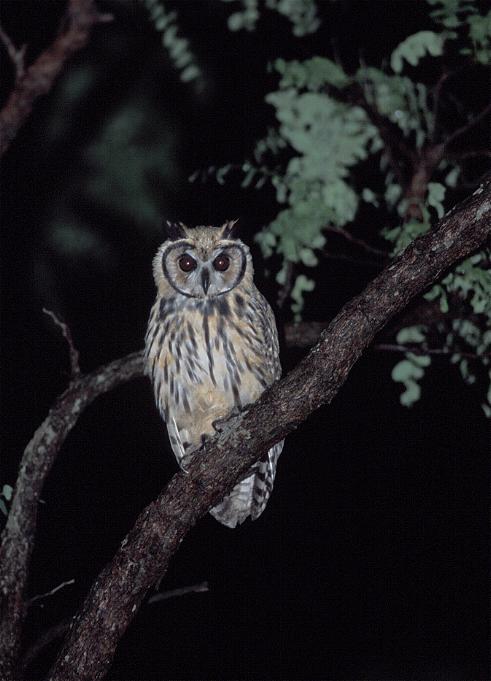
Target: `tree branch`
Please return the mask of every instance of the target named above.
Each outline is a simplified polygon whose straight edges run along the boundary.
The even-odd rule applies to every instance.
[[[26,670],[45,648],[55,640],[64,636],[69,629],[72,618],[69,617],[50,627],[39,636],[29,647],[23,655],[20,666],[21,670],[24,674]],[[209,586],[207,580],[200,583],[188,586],[165,591],[155,594],[148,599],[147,604],[152,605],[170,599],[194,593],[203,593],[209,591]],[[57,587],[54,591],[47,594],[48,595],[62,587]]]
[[[417,355],[442,355],[447,356],[458,355],[461,357],[472,359],[478,359],[491,356],[491,353],[482,353],[480,354],[456,350],[452,350],[447,348],[427,348],[423,346],[409,346],[397,344],[381,343],[373,346],[374,350],[399,353],[411,353]]]
[[[0,25],[0,39],[4,46],[15,69],[15,81],[17,82],[24,74],[25,69],[24,64],[25,51],[27,46],[23,44],[21,48],[17,49],[10,38]]]
[[[445,149],[457,139],[466,133],[474,127],[482,120],[491,113],[491,103],[489,103],[483,110],[464,125],[456,130],[451,134],[447,137],[444,143]]]
[[[414,166],[411,179],[405,193],[405,197],[407,201],[406,218],[422,220],[423,216],[421,207],[424,203],[429,182],[435,170],[440,163],[444,155],[444,144],[436,144],[422,149],[419,157]]]
[[[83,411],[97,396],[109,391],[131,379],[143,375],[143,361],[141,353],[133,353],[85,376],[72,381],[67,389],[56,401],[45,420],[39,427],[24,451],[9,513],[2,535],[0,550],[0,679],[7,681],[13,677],[20,644],[21,631],[27,609],[25,595],[30,558],[33,549],[37,520],[37,508],[44,482],[65,439]]]
[[[71,585],[75,583],[75,579],[73,577],[72,579],[64,581],[49,591],[42,594],[35,595],[35,596],[29,599],[27,603],[28,607],[29,607],[36,602],[40,600],[43,600],[53,595],[62,589],[66,586]]]
[[[207,581],[205,581],[200,583],[185,587],[178,588],[158,593],[152,596],[148,600],[148,604],[152,604],[173,598],[178,597],[192,593],[201,593],[209,591],[209,586]]]
[[[41,652],[55,640],[64,636],[69,629],[72,617],[69,617],[50,627],[29,647],[23,656],[20,666],[21,673],[24,673],[34,660],[39,656]]]
[[[71,376],[72,380],[78,378],[81,373],[79,363],[79,353],[74,344],[71,331],[67,324],[63,322],[51,311],[43,307],[43,312],[51,318],[55,325],[59,327],[64,338],[68,346],[71,370]]]
[[[332,225],[328,225],[322,229],[324,231],[333,233],[343,237],[343,238],[366,251],[366,252],[387,260],[389,256],[388,252],[374,247],[363,240],[354,236],[348,231],[343,228]]]
[[[451,152],[445,153],[445,157],[449,159],[460,160],[465,160],[471,158],[478,158],[491,157],[491,148],[489,149],[479,149],[460,152]]]
[[[2,537],[0,552],[0,666],[1,678],[7,680],[17,653],[21,628],[26,612],[25,593],[29,562],[33,546],[37,516],[37,506],[45,479],[68,433],[74,426],[83,410],[98,396],[129,380],[143,375],[143,359],[141,351],[125,357],[71,382],[68,388],[57,400],[43,423],[38,429],[24,452],[10,512]],[[439,223],[440,229],[430,237],[436,239],[434,258],[442,248],[458,248],[457,253],[450,252],[444,266],[469,252],[484,239],[485,219],[489,219],[490,187],[491,181],[488,176],[480,189],[464,204],[450,213]],[[326,325],[323,321],[285,325],[285,339],[288,346],[305,347],[314,343]],[[385,321],[403,307],[409,298],[399,299],[397,288],[393,288],[390,293],[398,304],[395,309],[386,309]],[[339,333],[339,318],[324,334],[328,338]],[[387,276],[400,259],[377,278],[368,291]],[[432,259],[434,251],[422,249],[421,257],[426,261]],[[322,365],[320,371],[329,370],[337,376],[335,364]],[[465,229],[480,231],[467,243]],[[403,325],[414,323],[413,311]],[[456,240],[451,244],[450,229],[455,230]],[[409,251],[418,248],[414,244],[404,254],[403,259],[407,260]],[[420,291],[426,285],[418,277],[417,283]],[[353,309],[356,300],[344,309]],[[432,318],[433,313],[430,308],[427,315]],[[309,357],[319,352],[317,347]],[[348,361],[345,348],[343,357]],[[371,339],[365,338],[364,345]],[[413,267],[419,267],[417,260]]]
[[[23,48],[17,51],[5,33],[2,37],[9,53],[16,66],[16,83],[0,113],[0,156],[4,153],[29,115],[36,99],[49,92],[66,61],[75,53],[84,47],[94,24],[111,20],[111,15],[98,13],[93,0],[70,0],[60,26],[60,31],[51,46],[47,48],[24,73]],[[6,37],[10,43],[5,43]]]
[[[51,681],[101,680],[108,670],[118,642],[136,613],[148,589],[165,574],[170,559],[191,527],[245,475],[255,461],[275,443],[282,439],[319,407],[330,402],[346,379],[350,369],[380,329],[414,297],[433,283],[455,262],[473,252],[489,237],[491,230],[491,175],[469,199],[446,215],[438,224],[438,229],[417,239],[358,296],[345,306],[322,334],[319,343],[284,379],[274,385],[246,412],[230,420],[221,433],[206,444],[192,462],[187,473],[178,472],[159,496],[142,512],[113,559],[104,569],[94,583],[49,676]]]
[[[436,139],[439,126],[439,122],[440,104],[442,89],[444,85],[452,75],[455,75],[455,72],[451,73],[444,71],[440,77],[433,91],[433,127],[431,131],[430,142],[434,143]]]
[[[283,285],[280,289],[278,294],[277,301],[278,308],[282,309],[291,292],[293,285],[294,264],[290,261],[286,261],[285,281]]]
[[[350,88],[345,90],[351,103],[359,106],[363,108],[371,123],[377,128],[381,138],[384,143],[390,165],[398,180],[402,188],[406,185],[404,161],[411,167],[415,165],[417,158],[415,153],[406,143],[399,128],[387,118],[379,113],[378,109],[374,100],[369,91],[368,86],[364,84],[352,86],[350,93]]]
[[[327,328],[329,322],[317,322],[302,322],[286,324],[284,327],[284,338],[286,346],[289,347],[304,348],[313,346],[318,340],[323,330]]]

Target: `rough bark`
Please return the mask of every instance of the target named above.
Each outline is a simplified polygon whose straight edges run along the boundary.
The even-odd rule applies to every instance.
[[[13,677],[20,644],[21,632],[27,609],[25,594],[31,553],[33,549],[37,518],[37,510],[43,484],[67,435],[74,426],[84,409],[98,396],[143,373],[143,364],[141,352],[129,356],[111,363],[102,369],[72,381],[66,391],[59,397],[25,449],[21,462],[13,499],[6,525],[2,533],[2,542],[0,548],[0,680],[7,681]]]
[[[57,659],[50,675],[50,681],[101,680],[109,668],[117,645],[150,587],[165,574],[169,560],[189,530],[203,514],[230,490],[264,452],[294,429],[318,407],[331,401],[345,380],[351,368],[378,331],[414,297],[436,281],[453,263],[473,252],[491,235],[491,176],[471,197],[444,217],[434,231],[416,240],[358,296],[345,306],[322,334],[319,342],[291,373],[273,386],[245,413],[231,420],[220,434],[206,445],[191,465],[188,473],[178,472],[156,500],[143,511],[113,559],[96,579]]]
[[[0,113],[0,156],[6,151],[29,115],[36,99],[49,92],[67,60],[75,53],[83,48],[89,37],[93,25],[98,22],[110,20],[110,15],[101,15],[97,11],[93,0],[69,0],[67,8],[62,21],[58,35],[54,41],[16,81],[15,85]]]

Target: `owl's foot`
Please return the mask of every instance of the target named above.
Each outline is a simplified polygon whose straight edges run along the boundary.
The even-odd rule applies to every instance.
[[[179,466],[181,471],[187,475],[189,474],[189,472],[188,467],[191,462],[191,455],[187,455],[189,456],[184,456],[179,462]]]
[[[225,417],[217,419],[211,423],[216,432],[220,433],[223,432],[225,425],[230,421],[239,416],[244,414],[247,411],[248,407],[241,407],[235,406]]]
[[[185,453],[183,453],[178,462],[181,469],[185,474],[189,474],[189,467],[196,454],[199,449],[195,448],[191,448],[189,444],[184,443],[183,448]]]

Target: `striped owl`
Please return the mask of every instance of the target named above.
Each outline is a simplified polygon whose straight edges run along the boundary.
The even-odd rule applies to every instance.
[[[146,338],[146,365],[153,384],[156,403],[166,424],[171,445],[177,460],[181,465],[210,437],[216,433],[217,422],[256,400],[281,375],[275,319],[269,304],[254,285],[252,259],[248,247],[231,233],[235,222],[227,222],[222,227],[202,226],[189,228],[182,224],[167,223],[167,239],[159,248],[153,262],[153,272],[157,290],[157,297],[151,311]],[[222,501],[209,511],[220,523],[232,528],[241,523],[249,516],[254,520],[262,513],[272,490],[278,458],[284,445],[280,442],[270,449],[268,453]]]

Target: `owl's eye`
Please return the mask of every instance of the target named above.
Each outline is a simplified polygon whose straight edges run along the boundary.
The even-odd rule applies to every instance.
[[[213,265],[216,270],[221,271],[226,271],[228,268],[230,264],[230,258],[226,255],[222,253],[222,254],[218,255],[213,262]]]
[[[179,258],[179,266],[181,270],[185,272],[189,272],[196,269],[197,265],[196,260],[189,255],[185,254]]]

